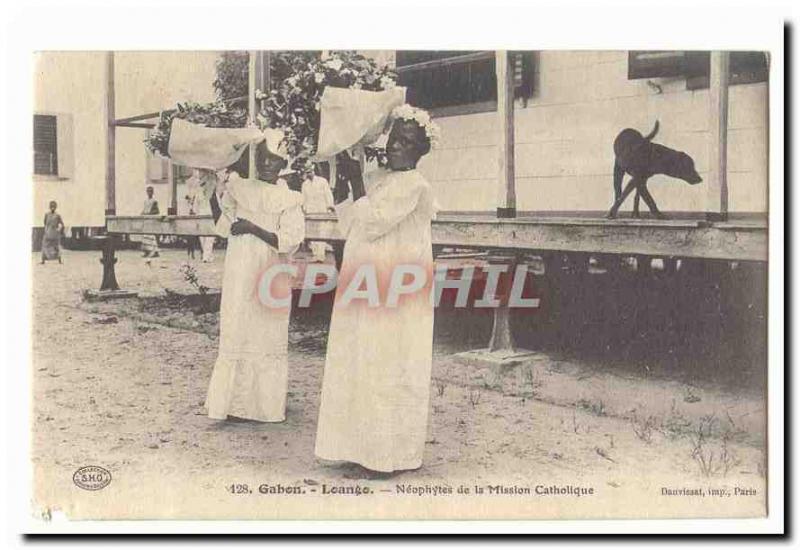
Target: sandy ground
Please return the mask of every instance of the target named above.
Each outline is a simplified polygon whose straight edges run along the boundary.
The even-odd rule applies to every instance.
[[[755,516],[765,513],[764,396],[735,394],[709,386],[690,386],[675,381],[616,376],[576,361],[539,355],[506,372],[467,364],[452,354],[470,346],[448,336],[447,321],[439,318],[428,437],[423,468],[384,480],[348,479],[346,467],[317,461],[313,454],[319,392],[324,361],[325,325],[317,316],[293,317],[290,342],[290,373],[287,421],[277,424],[211,421],[203,414],[203,401],[216,354],[216,313],[143,311],[138,300],[86,304],[81,291],[100,285],[99,252],[64,252],[64,264],[34,265],[33,455],[38,512],[62,509],[71,517],[235,517],[239,518],[458,517],[465,518]],[[139,291],[143,297],[194,290],[179,271],[187,256],[182,251],[168,250],[148,268],[135,251],[118,252],[117,277],[123,288]],[[74,471],[86,465],[99,465],[113,473],[113,483],[99,492],[82,491],[71,482]],[[220,285],[224,255],[221,251],[213,264],[192,263],[202,284],[216,289]],[[557,484],[593,488],[591,496],[541,495],[536,488]],[[452,488],[454,496],[406,495],[399,486]],[[321,494],[329,487],[368,487],[373,494],[359,497]],[[487,486],[529,487],[533,494],[485,496]],[[302,495],[262,494],[259,488],[279,486],[302,488]],[[663,488],[701,488],[704,496],[664,496]],[[462,485],[471,489],[469,495],[457,492]]]

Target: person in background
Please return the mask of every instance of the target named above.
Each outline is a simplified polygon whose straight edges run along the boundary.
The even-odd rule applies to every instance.
[[[333,195],[329,183],[326,179],[314,172],[309,172],[302,183],[303,209],[306,214],[324,213],[335,212]],[[330,247],[327,243],[319,241],[313,241],[309,243],[312,254],[312,261],[319,262],[324,262],[326,258],[326,253]]]
[[[217,175],[212,170],[195,169],[187,182],[187,192],[186,199],[189,215],[213,215],[211,201],[216,189]],[[216,240],[214,236],[190,237],[188,241],[192,247],[192,238],[194,244],[199,246],[201,253],[201,261],[206,264],[214,261],[213,248]]]
[[[155,257],[159,257],[159,252],[157,239],[156,235],[143,235],[142,240],[142,248],[143,256],[146,260],[147,265],[150,265],[150,260]],[[160,214],[158,202],[154,197],[154,189],[151,185],[146,188],[147,199],[143,203],[142,215],[156,215]]]
[[[56,212],[57,206],[56,201],[50,201],[49,206],[49,210],[44,217],[44,235],[42,245],[41,264],[44,264],[46,260],[58,260],[60,265],[62,262],[60,251],[60,241],[65,227],[61,216]]]
[[[194,260],[196,250],[200,247],[199,237],[190,235],[185,237],[184,239],[186,246],[187,254],[187,258]],[[184,197],[186,205],[186,210],[190,216],[195,214],[195,202],[196,198],[189,194]]]

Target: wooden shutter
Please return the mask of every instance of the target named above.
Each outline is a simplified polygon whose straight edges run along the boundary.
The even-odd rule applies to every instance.
[[[34,155],[34,174],[41,175],[58,175],[58,148],[57,117],[54,115],[34,115],[33,125]]]

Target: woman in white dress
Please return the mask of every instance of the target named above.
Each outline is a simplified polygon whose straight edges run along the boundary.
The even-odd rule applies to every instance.
[[[322,459],[351,462],[372,471],[389,472],[420,468],[422,461],[427,426],[432,358],[432,345],[434,312],[430,297],[432,274],[431,220],[435,217],[436,208],[433,193],[428,183],[416,169],[418,159],[429,151],[436,130],[425,112],[404,106],[398,110],[386,146],[388,168],[373,172],[365,190],[357,162],[349,162],[342,167],[350,181],[354,202],[336,205],[341,230],[347,238],[328,340],[315,453]],[[420,266],[426,275],[428,283],[417,292],[403,296],[395,308],[386,304],[385,288],[394,267],[402,264]],[[362,299],[347,303],[342,297],[355,270],[366,264],[375,266],[379,284],[384,290],[379,307],[370,307]]]
[[[304,238],[304,220],[301,194],[279,184],[279,173],[287,164],[285,149],[280,145],[284,135],[278,130],[266,130],[267,139],[256,147],[257,179],[245,179],[232,172],[220,201],[221,216],[217,222],[218,235],[228,238],[222,288],[219,353],[210,382],[206,404],[210,418],[219,419],[233,417],[264,422],[279,422],[285,420],[288,370],[287,353],[290,307],[271,307],[261,303],[258,296],[259,279],[270,265],[285,261]]]

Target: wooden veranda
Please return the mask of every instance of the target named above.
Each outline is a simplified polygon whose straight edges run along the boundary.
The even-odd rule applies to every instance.
[[[443,214],[433,224],[434,246],[489,250],[497,261],[514,263],[521,254],[548,253],[646,256],[659,258],[766,262],[768,246],[767,216],[756,218],[736,218],[728,214],[727,161],[728,100],[729,65],[727,52],[712,52],[709,109],[711,136],[711,173],[704,183],[708,187],[705,212],[698,212],[695,219],[668,220],[630,219],[607,220],[597,213],[557,216],[517,211],[515,187],[513,71],[509,71],[508,53],[499,50],[495,54],[498,90],[497,115],[503,123],[499,125],[497,140],[499,157],[497,180],[499,201],[495,211],[480,215]],[[113,275],[113,235],[141,234],[201,236],[214,234],[211,216],[177,216],[176,182],[172,182],[171,204],[166,216],[116,216],[115,191],[115,133],[122,128],[153,128],[152,120],[161,113],[150,113],[117,119],[114,110],[114,56],[110,51],[107,58],[107,76],[106,112],[108,124],[108,145],[106,191],[106,228],[109,236],[104,254],[104,281],[102,290],[114,290],[118,288]],[[256,90],[264,90],[269,80],[269,52],[250,52],[248,108],[253,118],[256,111]],[[340,243],[335,216],[309,215],[306,220],[306,235],[308,239]],[[514,346],[502,333],[509,328],[496,327],[489,348]],[[495,324],[508,325],[501,311]]]

